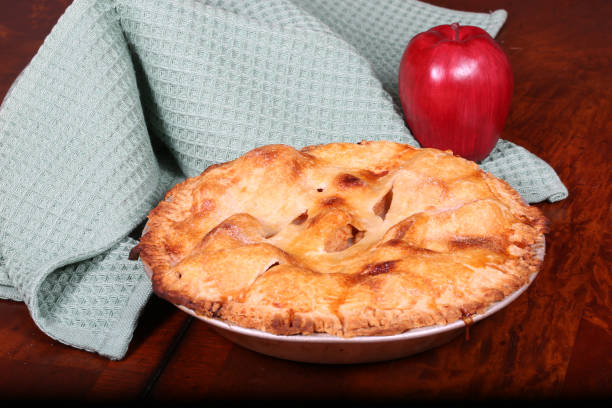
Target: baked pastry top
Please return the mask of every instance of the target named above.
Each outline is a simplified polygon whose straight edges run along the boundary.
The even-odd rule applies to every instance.
[[[284,145],[270,145],[257,148],[230,162],[209,167],[204,172],[173,187],[158,206],[150,212],[145,232],[135,249],[151,276],[154,292],[172,303],[190,308],[198,314],[218,318],[234,324],[278,334],[308,334],[320,332],[344,337],[395,334],[417,327],[449,323],[479,312],[523,286],[541,265],[536,252],[544,237],[547,221],[538,209],[527,205],[507,183],[483,171],[474,163],[437,149],[420,149],[397,143],[381,141],[310,146],[300,150]]]

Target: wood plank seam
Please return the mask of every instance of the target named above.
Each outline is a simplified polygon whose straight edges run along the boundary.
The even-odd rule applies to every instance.
[[[145,384],[145,386],[138,398],[138,400],[143,400],[147,399],[158,380],[172,358],[179,345],[190,327],[194,319],[193,317],[189,316],[182,325],[179,331],[175,335],[171,343],[165,352],[162,358],[150,377]]]

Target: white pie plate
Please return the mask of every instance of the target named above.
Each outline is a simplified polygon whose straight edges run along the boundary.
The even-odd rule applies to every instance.
[[[442,345],[450,341],[466,330],[467,324],[471,325],[489,316],[506,307],[521,295],[530,285],[538,274],[536,271],[530,278],[529,282],[502,300],[491,305],[484,313],[471,315],[469,324],[462,320],[448,324],[412,329],[400,334],[384,336],[364,336],[345,338],[324,334],[302,335],[277,335],[253,329],[245,328],[228,323],[219,319],[201,316],[186,307],[177,304],[178,308],[210,325],[217,333],[229,340],[245,348],[267,355],[283,359],[311,363],[340,364],[349,364],[388,361],[416,354]],[[544,237],[542,237],[542,244],[537,246],[537,255],[540,260],[544,259],[545,248]],[[144,264],[147,275],[151,277],[151,270]]]

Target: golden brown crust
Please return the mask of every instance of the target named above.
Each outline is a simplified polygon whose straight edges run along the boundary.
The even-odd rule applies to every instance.
[[[176,304],[186,306],[201,315],[217,317],[234,324],[278,334],[327,333],[344,337],[395,334],[417,327],[449,323],[478,312],[522,287],[541,266],[535,250],[546,231],[546,219],[537,208],[529,206],[508,184],[479,169],[474,163],[435,149],[416,149],[404,144],[383,142],[339,143],[307,147],[299,151],[284,145],[262,146],[231,162],[212,166],[202,173],[175,186],[149,215],[147,226],[136,251],[150,270],[154,293]]]

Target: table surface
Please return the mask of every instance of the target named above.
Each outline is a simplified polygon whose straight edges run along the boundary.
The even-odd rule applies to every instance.
[[[511,61],[515,77],[515,88],[510,114],[502,137],[527,148],[551,164],[570,191],[569,198],[560,202],[536,204],[550,220],[546,257],[543,268],[531,287],[510,306],[471,328],[469,339],[462,336],[439,348],[390,362],[353,365],[321,365],[292,362],[261,355],[234,345],[214,332],[206,324],[183,313],[165,301],[153,296],[144,310],[126,357],[118,362],[55,342],[36,327],[23,303],[0,300],[0,395],[6,399],[66,399],[84,401],[150,400],[160,402],[235,399],[284,399],[299,400],[351,398],[360,401],[389,401],[399,399],[552,399],[609,397],[612,393],[612,302],[610,264],[612,256],[612,237],[609,225],[612,197],[611,163],[612,111],[612,1],[531,0],[527,1],[477,0],[432,0],[433,4],[459,9],[486,12],[503,7],[510,14],[497,39]],[[25,67],[71,0],[0,0],[0,101],[19,72]]]

